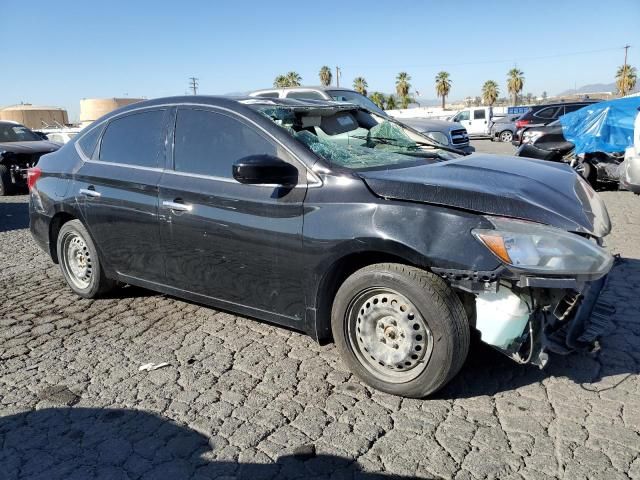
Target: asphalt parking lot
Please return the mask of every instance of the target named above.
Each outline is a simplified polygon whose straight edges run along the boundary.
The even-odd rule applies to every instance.
[[[408,400],[377,392],[361,384],[342,364],[333,345],[320,346],[301,334],[141,289],[125,287],[110,298],[91,301],[72,296],[57,268],[30,239],[26,196],[1,197],[0,204],[0,478],[58,479],[87,478],[378,478],[379,473],[421,478],[500,479],[595,478],[640,480],[640,198],[627,192],[603,191],[615,227],[607,246],[620,256],[603,296],[618,307],[597,355],[553,356],[546,370],[519,365],[476,341],[461,374],[432,400]],[[473,142],[478,150],[511,154],[512,146],[482,140]],[[170,365],[151,372],[139,372],[140,364],[166,362]]]

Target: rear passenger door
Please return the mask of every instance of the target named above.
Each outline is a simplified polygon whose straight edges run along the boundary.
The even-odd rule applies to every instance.
[[[471,125],[468,129],[468,133],[472,135],[483,135],[487,134],[487,130],[488,122],[487,113],[485,109],[473,109],[471,112],[472,116]]]
[[[77,194],[84,206],[85,220],[104,262],[122,276],[138,278],[155,282],[164,282],[164,265],[159,235],[158,214],[158,183],[164,166],[168,115],[168,110],[157,108],[127,113],[110,120],[104,129],[97,147],[91,158],[86,158],[76,177]]]
[[[304,318],[304,298],[301,279],[303,203],[307,188],[306,171],[283,146],[246,119],[228,111],[211,107],[180,107],[177,111],[173,144],[173,168],[165,171],[160,184],[161,233],[166,262],[167,282],[171,287],[231,304],[238,310],[238,306],[277,314],[283,317],[283,323],[295,325]],[[271,185],[251,185],[238,183],[232,176],[233,162],[252,154],[270,154],[292,164],[299,170],[299,182],[294,188],[287,188]]]

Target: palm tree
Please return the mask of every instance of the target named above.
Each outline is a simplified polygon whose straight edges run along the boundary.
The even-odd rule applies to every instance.
[[[367,90],[368,85],[364,77],[358,77],[354,79],[353,84],[354,90],[355,90],[363,95],[367,95]]]
[[[405,109],[408,108],[409,104],[414,102],[414,100],[410,95],[406,95],[402,97],[401,96],[400,103],[401,108]]]
[[[396,101],[394,95],[389,95],[386,100],[386,110],[393,110],[397,108]]]
[[[485,104],[490,105],[488,106],[493,106],[499,96],[499,88],[497,82],[492,80],[488,80],[483,84],[482,91],[482,98]]]
[[[292,87],[296,87],[301,85],[302,78],[298,73],[294,71],[291,71],[287,73],[286,78],[288,82],[287,86]]]
[[[283,75],[278,75],[275,79],[272,85],[276,88],[283,88],[289,86],[287,77]]]
[[[522,71],[516,68],[512,68],[508,73],[507,78],[508,79],[507,84],[508,90],[511,95],[513,95],[513,104],[517,106],[518,95],[523,89],[525,79],[524,74]]]
[[[435,82],[436,92],[438,96],[442,97],[442,108],[445,109],[445,98],[449,95],[451,87],[450,73],[442,71],[437,74],[435,78]]]
[[[331,84],[332,78],[332,73],[331,69],[327,66],[322,66],[319,72],[319,76],[321,85],[325,86],[329,86]]]
[[[632,91],[635,87],[637,79],[637,72],[636,68],[629,65],[623,65],[618,68],[616,75],[616,85],[621,96],[623,96],[628,93]]]
[[[383,109],[384,109],[385,101],[385,95],[380,92],[373,92],[370,98],[377,106]]]
[[[409,82],[411,78],[409,74],[405,72],[400,72],[396,78],[396,92],[399,98],[401,99],[402,105],[407,105],[402,108],[406,108],[410,102],[409,93],[411,85]]]

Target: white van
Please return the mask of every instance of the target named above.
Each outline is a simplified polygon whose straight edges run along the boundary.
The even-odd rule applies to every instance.
[[[492,117],[493,113],[492,107],[468,107],[458,112],[448,120],[450,121],[459,122],[464,127],[465,127],[470,137],[487,136],[489,135],[490,121]]]

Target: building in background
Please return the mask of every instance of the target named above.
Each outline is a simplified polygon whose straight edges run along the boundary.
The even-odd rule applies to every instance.
[[[27,104],[19,104],[0,109],[0,120],[5,120],[17,122],[26,126],[29,128],[38,130],[48,126],[63,127],[68,125],[68,115],[66,110],[58,107],[38,106]]]
[[[102,99],[98,98],[87,98],[80,101],[80,126],[84,127],[106,114],[118,108],[145,100],[141,98],[106,98]]]

